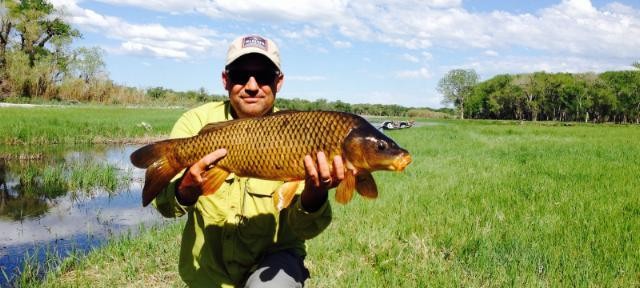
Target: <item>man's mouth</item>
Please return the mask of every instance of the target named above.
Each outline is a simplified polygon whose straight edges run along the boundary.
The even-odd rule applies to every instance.
[[[257,97],[257,96],[255,97],[242,97],[242,100],[246,103],[256,103],[260,101],[261,101],[262,97]]]

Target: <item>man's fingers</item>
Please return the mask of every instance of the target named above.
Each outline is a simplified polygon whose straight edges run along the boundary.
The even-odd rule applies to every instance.
[[[317,155],[318,169],[320,182],[324,185],[328,186],[331,182],[331,173],[328,162],[324,153],[319,151]]]
[[[345,171],[343,162],[341,156],[338,155],[334,157],[333,161],[335,177],[336,177],[338,181],[340,181],[344,179],[345,175]]]
[[[313,182],[315,186],[319,186],[320,185],[317,171],[316,170],[316,166],[311,156],[307,154],[304,158],[304,164],[307,175]]]
[[[317,152],[317,161],[314,161],[310,155],[306,155],[304,159],[305,170],[306,170],[308,179],[317,187],[329,188],[334,187],[344,179],[345,175],[344,163],[342,157],[338,155],[334,157],[332,163],[329,163],[324,152]]]
[[[205,156],[200,160],[203,161],[205,165],[205,169],[210,166],[213,165],[223,158],[227,154],[227,150],[223,148],[222,149],[218,149],[211,153]]]
[[[203,182],[202,174],[221,159],[227,154],[227,149],[218,149],[213,152],[206,155],[201,159],[193,165],[190,168],[188,173],[192,175],[193,181],[199,184]]]

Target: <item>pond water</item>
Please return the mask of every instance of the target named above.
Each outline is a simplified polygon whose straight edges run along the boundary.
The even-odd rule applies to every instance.
[[[129,161],[129,155],[139,146],[94,146],[92,147],[34,147],[18,151],[0,151],[0,288],[8,284],[8,279],[16,276],[27,254],[42,262],[47,254],[67,255],[71,252],[85,252],[104,243],[108,239],[122,233],[135,232],[142,226],[163,224],[166,220],[150,206],[143,208],[141,204],[141,191],[145,170],[134,168]],[[30,149],[38,153],[27,151]]]

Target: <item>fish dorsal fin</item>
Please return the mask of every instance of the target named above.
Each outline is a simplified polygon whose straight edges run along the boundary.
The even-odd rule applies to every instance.
[[[208,132],[217,130],[232,124],[235,123],[248,120],[251,118],[245,118],[243,119],[236,119],[225,121],[215,122],[209,123],[202,127],[198,133],[198,135],[200,135]]]
[[[356,177],[356,189],[360,195],[366,198],[373,199],[377,198],[378,194],[377,186],[371,173],[364,171],[360,171]]]
[[[211,169],[204,172],[203,176],[204,180],[203,187],[202,191],[204,196],[209,195],[214,193],[221,187],[225,180],[229,175],[230,173],[227,171],[218,167],[215,167]]]
[[[290,206],[291,203],[294,197],[299,185],[303,181],[295,181],[293,182],[286,182],[279,187],[274,193],[273,198],[274,206],[278,212]]]
[[[272,113],[266,116],[280,115],[284,115],[292,113],[296,113],[300,111],[294,110],[279,110],[281,111],[277,111]]]
[[[228,125],[242,121],[246,121],[252,118],[243,118],[241,119],[231,119],[233,120],[215,122],[206,124],[204,127],[202,127],[198,133],[200,135],[208,132],[217,130]],[[265,117],[276,115],[282,115],[299,112],[300,111],[292,110],[281,110],[283,111],[278,111],[268,115],[262,116]]]
[[[345,204],[352,200],[354,190],[356,187],[356,177],[353,170],[347,169],[345,172],[345,176],[336,189],[336,193],[335,198],[338,203]]]

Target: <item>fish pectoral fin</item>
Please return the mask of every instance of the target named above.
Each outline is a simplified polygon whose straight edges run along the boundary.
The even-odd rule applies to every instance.
[[[142,204],[146,207],[169,183],[172,178],[179,172],[179,168],[171,166],[170,162],[168,161],[166,157],[161,157],[152,164],[148,166],[145,175],[145,181],[142,196]]]
[[[337,202],[342,204],[346,204],[351,201],[352,197],[353,197],[353,193],[356,187],[356,178],[352,170],[346,170],[344,179],[340,183],[337,188],[335,198]]]
[[[299,185],[303,181],[296,181],[292,182],[286,182],[279,187],[274,193],[272,197],[273,197],[274,206],[277,211],[280,211],[290,206],[291,203],[294,197]]]
[[[147,206],[169,183],[172,178],[183,168],[177,163],[172,163],[167,156],[171,154],[176,144],[180,140],[176,139],[170,139],[150,144],[138,149],[131,154],[130,159],[132,164],[139,168],[146,168],[144,185],[142,195],[142,202],[143,206]]]
[[[203,187],[203,196],[206,196],[215,193],[222,185],[227,177],[229,176],[230,172],[218,167],[215,167],[211,169],[204,172],[203,176],[204,180]]]
[[[373,199],[378,198],[378,193],[377,186],[373,177],[371,173],[362,171],[356,176],[356,189],[360,195],[366,198]]]

